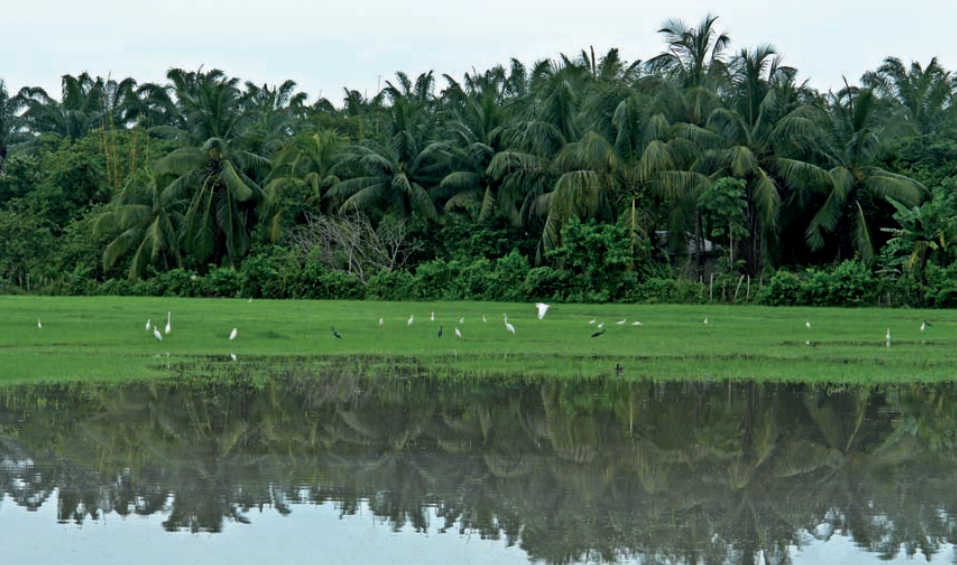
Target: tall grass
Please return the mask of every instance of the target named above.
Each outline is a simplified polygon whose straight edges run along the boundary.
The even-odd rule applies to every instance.
[[[533,304],[470,302],[399,303],[362,301],[280,301],[235,299],[0,297],[0,383],[79,378],[144,378],[169,375],[199,360],[242,363],[261,362],[293,356],[321,362],[331,356],[367,358],[371,364],[415,363],[441,373],[491,374],[495,373],[624,378],[760,378],[809,381],[826,380],[876,382],[953,379],[957,363],[957,315],[949,311],[786,308],[739,306],[596,305],[556,304],[541,321]],[[171,311],[173,331],[160,342],[145,327],[148,318],[162,330]],[[513,336],[506,331],[502,314],[517,328]],[[602,321],[605,333],[591,338]],[[919,329],[923,319],[932,323],[924,332]],[[889,348],[884,340],[888,327],[892,336]],[[236,340],[228,340],[232,329],[237,328]],[[454,337],[456,326],[464,337]]]

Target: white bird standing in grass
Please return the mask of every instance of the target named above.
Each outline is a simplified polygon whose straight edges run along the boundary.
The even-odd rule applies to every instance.
[[[516,331],[513,325],[508,322],[507,318],[507,314],[503,314],[504,318],[504,323],[506,328],[508,332],[514,335]]]
[[[168,319],[167,323],[165,327],[165,334],[170,334],[171,330],[171,311],[168,311]]]
[[[464,321],[465,319],[464,317],[460,317],[459,321],[460,325],[464,325]]]
[[[462,337],[462,335],[458,327],[456,327],[455,326],[454,331],[456,337],[461,339]]]
[[[380,317],[379,321],[379,325],[380,327],[384,326],[384,318]]]
[[[148,319],[146,323],[145,329],[148,331],[151,329],[151,319]]]
[[[594,325],[597,321],[597,319],[593,319],[588,322],[589,324],[590,325]]]
[[[37,325],[38,329],[42,329],[42,323],[41,319],[38,318],[38,320]]]
[[[889,327],[888,327],[886,332],[886,336],[885,338],[887,347],[890,347],[891,343],[891,333]]]
[[[487,323],[487,318],[485,314],[483,314],[483,323]]]
[[[626,318],[623,318],[623,319],[615,323],[618,325],[624,325],[626,322],[627,321]]]
[[[602,322],[597,325],[597,328],[602,329],[604,325],[604,322]]]
[[[237,337],[238,333],[238,328],[233,328],[229,336],[229,340],[233,340]]]
[[[639,321],[636,321],[631,324],[633,326],[643,326],[643,323]]]
[[[414,314],[409,316],[411,317],[408,319],[407,326],[411,326],[413,324],[414,320]]]
[[[538,320],[542,320],[550,307],[550,305],[540,302],[535,305],[538,311]]]
[[[808,319],[808,321],[806,321],[805,325],[807,329],[811,329],[811,323]]]
[[[435,321],[435,318],[434,311],[431,312],[430,321],[433,322]]]
[[[163,339],[163,335],[160,332],[158,328],[154,326],[153,329],[153,334],[156,339],[160,341],[164,340]]]
[[[923,332],[925,331],[925,328],[931,326],[931,324],[925,320],[926,321],[922,321],[920,328],[920,331]]]

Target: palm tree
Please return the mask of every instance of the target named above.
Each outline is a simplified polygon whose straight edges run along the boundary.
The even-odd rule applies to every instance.
[[[227,258],[230,265],[236,265],[248,249],[255,203],[262,199],[263,193],[257,180],[269,165],[269,161],[259,154],[244,149],[246,128],[251,117],[243,111],[236,79],[229,78],[220,70],[189,72],[172,68],[167,75],[174,85],[180,115],[179,126],[159,126],[150,131],[182,141],[185,146],[175,150],[155,164],[156,174],[171,178],[163,191],[170,191],[172,198],[190,198],[190,204],[185,215],[184,248],[199,262]]]
[[[392,135],[384,140],[366,139],[364,143],[353,145],[344,152],[336,171],[343,179],[326,194],[340,212],[359,210],[374,218],[381,218],[383,210],[405,217],[415,213],[433,221],[438,218],[438,212],[427,189],[438,184],[446,173],[451,156],[446,141],[429,142],[434,118],[432,107],[432,73],[420,75],[414,84],[402,73],[397,73],[399,87],[389,82],[383,92],[392,102],[387,111],[387,130]]]
[[[817,193],[817,208],[805,232],[806,241],[812,252],[825,248],[827,233],[835,238],[835,261],[847,259],[856,251],[866,263],[874,258],[872,232],[864,206],[864,198],[882,199],[891,197],[907,206],[917,206],[927,192],[924,186],[910,177],[893,173],[875,165],[878,151],[883,143],[901,132],[902,122],[895,116],[883,115],[880,101],[872,90],[847,87],[829,99],[828,132],[823,149],[823,162],[819,164],[787,158],[778,159],[778,169],[784,179],[799,191]]]
[[[919,133],[924,135],[937,133],[948,124],[948,107],[952,107],[953,99],[952,75],[939,65],[936,57],[932,58],[925,70],[918,62],[912,62],[908,70],[897,57],[887,57],[876,72],[868,72],[862,78],[862,84],[880,94],[898,101],[906,110],[908,119],[913,122]]]
[[[147,267],[151,265],[165,270],[182,265],[179,240],[183,217],[182,210],[187,202],[171,190],[161,191],[152,172],[146,169],[130,178],[125,186],[97,219],[94,229],[96,235],[117,234],[104,251],[102,260],[104,271],[108,271],[123,257],[133,250],[128,276],[131,281],[141,278],[145,275]]]
[[[19,114],[22,102],[18,97],[10,97],[4,81],[0,78],[0,175],[2,173],[10,148],[20,142],[24,141],[26,137],[22,131],[21,120]]]
[[[303,133],[293,137],[273,161],[273,170],[264,182],[265,203],[262,210],[269,238],[274,242],[279,239],[288,222],[300,222],[303,210],[318,207],[326,193],[340,181],[333,171],[345,141],[333,132],[322,130]]]
[[[55,100],[41,87],[23,87],[17,95],[25,109],[21,117],[25,126],[35,136],[47,133],[52,133],[64,138],[78,139],[102,126],[107,97],[104,80],[100,77],[93,78],[85,72],[78,76],[64,75],[62,79],[61,101]]]
[[[646,66],[649,71],[673,78],[681,88],[714,88],[724,81],[727,71],[727,66],[723,57],[724,52],[730,44],[730,37],[724,32],[718,32],[713,28],[718,16],[706,15],[695,29],[679,19],[668,19],[657,32],[663,34],[668,45],[668,50],[647,61]]]

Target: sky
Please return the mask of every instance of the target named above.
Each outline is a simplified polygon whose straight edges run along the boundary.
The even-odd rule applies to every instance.
[[[165,0],[151,3],[126,0],[23,0],[0,9],[0,76],[11,96],[24,86],[40,86],[59,99],[61,75],[82,73],[166,84],[166,71],[174,66],[188,70],[217,68],[244,81],[275,86],[291,78],[312,102],[322,96],[340,106],[345,86],[371,96],[400,70],[413,77],[434,70],[439,88],[444,87],[443,73],[460,79],[465,72],[481,71],[516,58],[529,66],[538,59],[577,54],[592,47],[599,56],[616,46],[626,61],[646,60],[665,50],[658,30],[671,17],[696,26],[708,13],[718,16],[716,29],[730,34],[732,52],[771,43],[783,57],[784,63],[799,69],[799,79],[822,91],[841,88],[843,76],[854,85],[865,71],[876,69],[888,55],[926,66],[933,56],[949,71],[957,66],[957,44],[950,36],[957,17],[957,3],[952,0],[914,0],[892,3],[885,0],[806,0],[799,2],[760,0],[673,0],[658,2],[627,0],[486,0],[466,3],[455,0],[419,0],[409,3],[386,0],[344,0],[321,2],[305,0]]]

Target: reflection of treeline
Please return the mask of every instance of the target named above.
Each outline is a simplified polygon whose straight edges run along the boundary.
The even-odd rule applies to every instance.
[[[954,540],[957,439],[953,385],[877,387],[783,385],[496,379],[434,379],[397,369],[389,378],[364,378],[335,366],[307,375],[291,365],[254,378],[237,374],[130,385],[74,384],[0,389],[0,488],[19,505],[38,508],[56,492],[59,519],[78,522],[108,513],[168,513],[164,528],[220,532],[225,520],[247,522],[246,511],[266,505],[288,514],[296,504],[336,504],[343,514],[356,513],[363,502],[398,529],[409,524],[421,531],[429,525],[428,508],[437,508],[446,528],[521,545],[530,557],[553,563],[641,556],[665,562],[746,562],[762,555],[766,562],[786,562],[788,546],[842,532],[866,549],[888,556],[901,552],[932,554]]]

